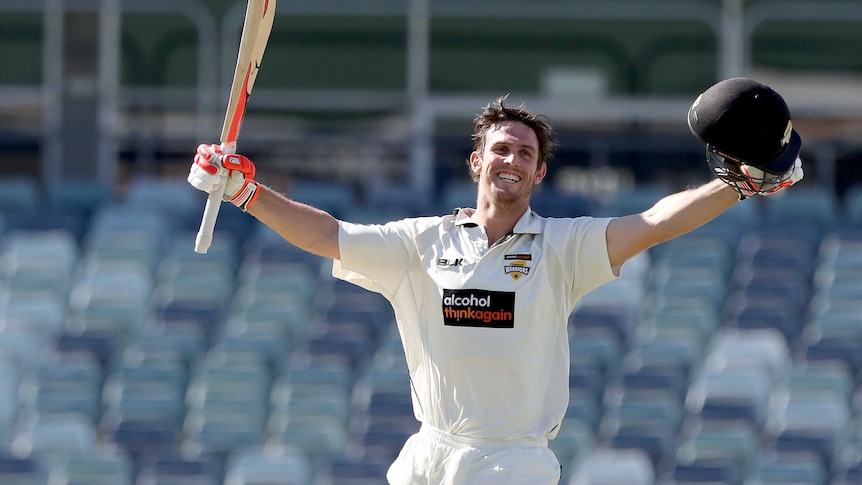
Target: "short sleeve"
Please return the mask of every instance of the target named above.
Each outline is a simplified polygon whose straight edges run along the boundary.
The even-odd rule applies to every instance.
[[[409,228],[405,221],[397,221],[382,225],[371,225],[357,224],[341,221],[339,225],[339,245],[340,259],[333,262],[332,274],[335,277],[388,297],[393,295],[408,268],[416,247],[410,243]]]

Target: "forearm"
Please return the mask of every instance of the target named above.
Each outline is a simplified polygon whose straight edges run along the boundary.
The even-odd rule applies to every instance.
[[[702,186],[670,195],[661,199],[652,207],[642,213],[616,218],[608,225],[607,240],[610,262],[613,267],[617,267],[644,250],[693,230],[707,223],[738,202],[738,193],[722,181],[716,179]]]
[[[325,211],[294,201],[265,186],[261,185],[259,194],[253,204],[249,205],[248,212],[275,231],[291,244],[299,248],[323,257],[335,259],[339,259],[338,238],[338,221]]]
[[[707,223],[731,207],[738,202],[738,193],[723,182],[716,179],[702,186],[666,196],[641,215],[646,223],[653,228],[652,235],[652,244],[657,244],[687,233]]]

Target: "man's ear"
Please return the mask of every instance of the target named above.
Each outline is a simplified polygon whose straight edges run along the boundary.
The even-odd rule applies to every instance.
[[[536,172],[534,181],[534,185],[538,185],[545,177],[547,173],[547,163],[542,163],[540,167],[538,168]]]
[[[471,153],[469,160],[470,164],[471,172],[478,175],[481,171],[482,163],[481,157],[478,152],[475,151]]]

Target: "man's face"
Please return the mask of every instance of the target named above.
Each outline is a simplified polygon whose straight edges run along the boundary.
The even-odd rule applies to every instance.
[[[534,188],[546,175],[546,165],[538,163],[539,149],[538,138],[532,129],[520,122],[509,121],[498,124],[490,128],[486,134],[484,146],[481,153],[473,152],[470,157],[471,169],[479,178],[479,190],[480,198],[485,195],[489,200],[503,202],[527,201]]]

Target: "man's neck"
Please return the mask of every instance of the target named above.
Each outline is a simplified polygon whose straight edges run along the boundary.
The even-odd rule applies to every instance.
[[[475,222],[485,227],[490,246],[503,237],[513,232],[514,227],[523,214],[527,210],[528,206],[522,205],[518,207],[513,206],[500,206],[499,204],[483,203],[481,201],[477,204],[477,208],[472,218]]]

